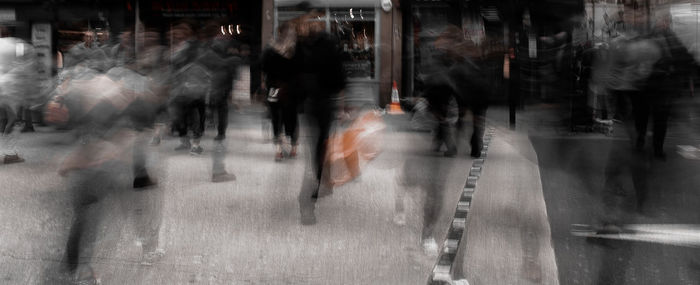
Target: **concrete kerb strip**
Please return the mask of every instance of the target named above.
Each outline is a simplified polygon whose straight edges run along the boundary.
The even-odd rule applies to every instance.
[[[474,159],[468,175],[461,195],[456,207],[455,213],[453,218],[437,262],[432,271],[427,283],[430,285],[437,284],[469,284],[464,280],[453,281],[454,265],[456,255],[466,229],[467,216],[472,202],[472,198],[477,188],[477,182],[482,173],[488,150],[488,146],[495,132],[495,127],[489,127],[483,139],[484,144],[480,158]]]

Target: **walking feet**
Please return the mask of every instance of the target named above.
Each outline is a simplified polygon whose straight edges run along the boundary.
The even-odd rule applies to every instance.
[[[316,217],[313,208],[309,209],[301,209],[300,213],[301,215],[301,224],[304,225],[313,225],[317,223]]]
[[[8,164],[24,162],[25,160],[22,158],[16,153],[12,154],[4,154],[2,160],[3,164]]]
[[[422,240],[421,244],[424,251],[427,255],[433,256],[437,256],[438,254],[439,249],[438,245],[436,241],[433,237],[429,237],[431,238],[426,238]]]
[[[282,161],[284,157],[282,149],[280,145],[276,145],[275,147],[276,151],[275,156],[275,161],[278,162]]]
[[[133,183],[133,188],[139,190],[144,190],[144,188],[146,188],[157,185],[157,182],[151,179],[150,176],[146,175],[146,176],[135,177]]]
[[[276,144],[275,147],[275,161],[278,162],[282,161],[285,157],[285,153],[284,149],[280,144]],[[296,158],[296,157],[298,153],[298,149],[297,145],[291,145],[287,154],[286,157],[290,159]]]
[[[232,181],[236,180],[236,176],[233,174],[225,172],[221,173],[215,174],[212,176],[212,182],[216,183]]]
[[[203,152],[203,148],[201,146],[197,145],[196,146],[192,146],[190,149],[190,154],[193,155],[201,155]]]
[[[180,138],[180,145],[178,146],[173,150],[178,151],[179,151],[191,149],[192,146],[188,138]]]

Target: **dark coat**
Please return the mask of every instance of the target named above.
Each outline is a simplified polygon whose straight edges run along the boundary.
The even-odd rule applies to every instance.
[[[337,39],[326,33],[321,33],[313,37],[299,40],[296,47],[293,62],[299,69],[299,82],[302,94],[309,99],[320,104],[324,104],[331,101],[333,96],[345,88],[346,80],[342,62],[342,56]]]

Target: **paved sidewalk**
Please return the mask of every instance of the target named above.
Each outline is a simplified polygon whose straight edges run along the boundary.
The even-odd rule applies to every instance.
[[[527,136],[499,125],[490,143],[487,157],[473,197],[472,204],[467,220],[466,234],[463,240],[465,247],[461,248],[459,253],[464,259],[457,276],[462,275],[473,285],[484,284],[558,284],[557,267],[551,242],[551,235],[538,167],[537,157]]]
[[[163,258],[148,266],[140,264],[141,249],[134,224],[142,209],[136,202],[145,201],[144,192],[131,191],[126,178],[119,190],[98,204],[103,216],[91,266],[105,284],[424,284],[437,258],[424,252],[420,243],[425,185],[444,185],[446,190],[435,233],[437,239],[444,235],[471,161],[466,155],[448,159],[430,151],[431,137],[426,133],[408,132],[390,122],[385,136],[386,148],[378,158],[369,164],[359,179],[336,189],[333,195],[319,200],[316,210],[318,224],[311,226],[300,225],[298,196],[308,151],[305,147],[297,159],[275,163],[273,145],[263,142],[261,114],[232,116],[228,134],[227,169],[236,174],[238,180],[225,183],[210,183],[212,156],[211,131],[203,141],[205,152],[201,157],[172,151],[178,139],[166,138],[153,154],[160,167],[159,181],[163,196],[161,203],[163,220],[160,229],[160,246],[165,252]],[[27,162],[3,166],[0,177],[6,187],[0,187],[4,199],[0,203],[0,280],[3,284],[58,284],[57,270],[60,266],[72,214],[66,181],[56,174],[57,165],[72,147],[69,133],[41,130],[37,133],[18,136],[20,150]],[[400,202],[404,204],[405,225],[395,223],[396,206]],[[127,166],[114,171],[128,178],[130,171]],[[402,117],[388,117],[387,121],[407,122]],[[416,184],[407,185],[402,180],[409,176]]]

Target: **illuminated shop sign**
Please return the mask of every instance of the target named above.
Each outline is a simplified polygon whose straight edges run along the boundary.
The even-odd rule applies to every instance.
[[[226,16],[232,14],[238,10],[238,6],[237,1],[227,0],[222,0],[218,1],[214,0],[190,1],[161,0],[151,2],[151,10],[155,12],[160,12],[165,17],[209,17]]]
[[[11,22],[16,20],[16,16],[15,11],[14,9],[0,9],[0,22]]]

